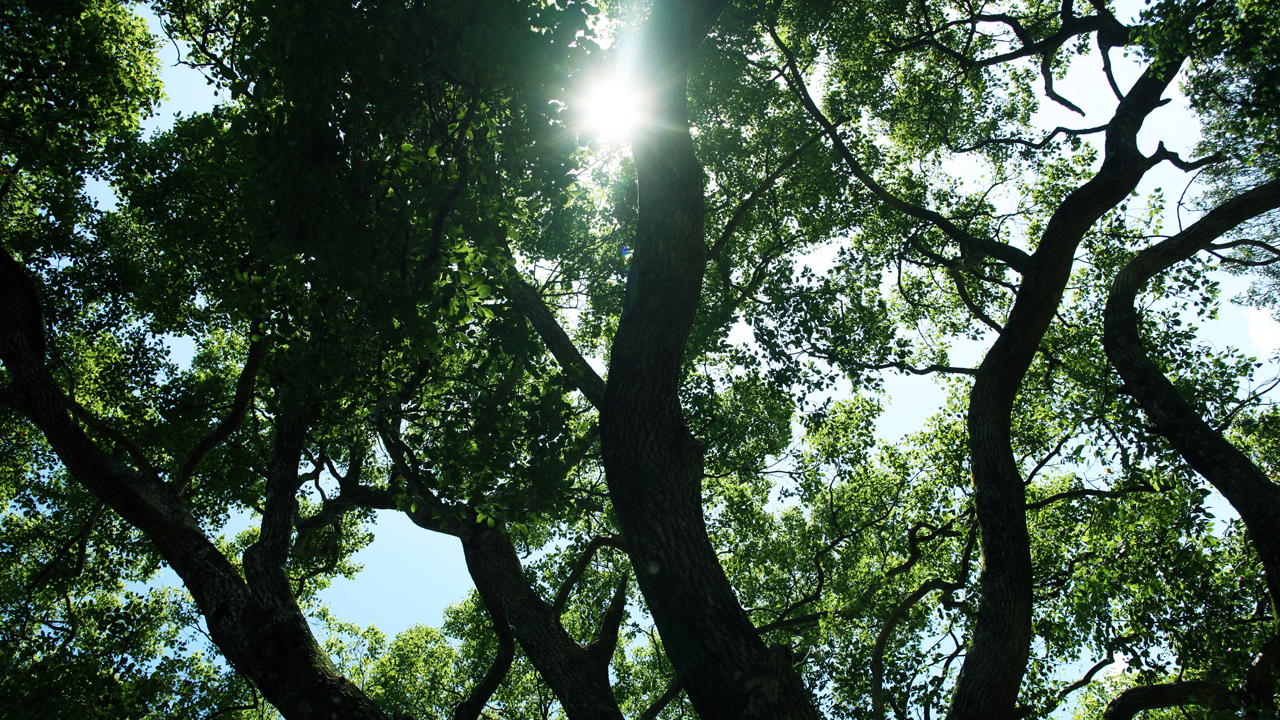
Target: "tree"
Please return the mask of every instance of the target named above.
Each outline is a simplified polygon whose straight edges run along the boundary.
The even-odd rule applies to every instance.
[[[1015,4],[996,12],[967,4],[654,2],[650,8],[603,4],[610,26],[585,2],[177,2],[155,7],[232,101],[150,140],[131,134],[157,88],[146,63],[92,63],[76,77],[46,70],[80,35],[5,55],[7,91],[0,347],[6,390],[6,543],[14,570],[5,591],[6,692],[23,698],[19,672],[55,688],[88,677],[82,707],[117,715],[261,714],[264,700],[286,717],[480,716],[655,717],[694,711],[700,718],[929,716],[1005,718],[1048,715],[1122,653],[1129,670],[1100,687],[1117,694],[1103,716],[1190,705],[1272,713],[1278,599],[1274,419],[1246,389],[1256,365],[1237,351],[1206,355],[1180,316],[1215,312],[1214,270],[1196,254],[1246,248],[1231,261],[1268,264],[1276,247],[1247,225],[1280,204],[1270,159],[1275,123],[1265,6],[1164,2],[1127,25],[1105,3]],[[327,619],[315,595],[377,531],[365,524],[376,509],[402,511],[423,529],[459,537],[477,590],[439,632],[420,627],[392,640]],[[577,99],[609,53],[592,38],[611,26],[639,48],[631,69],[648,118],[633,133],[630,156],[603,158],[578,123]],[[901,447],[873,447],[880,372],[888,370],[945,377],[949,403]],[[1031,135],[1041,97],[1084,115],[1053,84],[1094,42],[1117,107],[1102,126]],[[1129,210],[1138,181],[1160,163],[1215,171],[1203,216],[1173,236],[1158,239],[1159,206]],[[1185,64],[1209,131],[1199,160],[1140,150],[1137,136]],[[149,41],[122,5],[26,6],[5,16],[6,38],[107,15],[132,31],[89,36],[102,57],[147,57]],[[122,595],[121,579],[145,579],[162,561],[177,573],[191,597]],[[110,176],[122,200],[115,211],[92,210],[80,190],[87,173]],[[1242,520],[1215,533],[1200,476],[1232,502]],[[164,337],[192,336],[199,348],[189,370],[167,364]],[[948,346],[958,337],[991,342],[975,368],[949,361]],[[947,173],[955,155],[982,165],[992,183],[981,187]],[[1116,79],[1114,48],[1137,52],[1142,72],[1130,85]],[[231,539],[218,535],[232,512],[253,512],[257,525]],[[183,648],[205,630],[225,666]],[[1088,655],[1097,663],[1074,683],[1060,675]],[[585,358],[608,354],[607,380]],[[829,270],[805,265],[826,247]],[[728,340],[745,322],[755,342]],[[317,639],[308,614],[332,629]],[[116,642],[121,623],[140,635]]]

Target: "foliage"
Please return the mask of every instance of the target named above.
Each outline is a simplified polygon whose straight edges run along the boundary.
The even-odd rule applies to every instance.
[[[627,536],[628,512],[604,429],[617,391],[582,355],[624,363],[615,341],[640,310],[650,243],[643,128],[629,152],[592,137],[576,106],[667,4],[647,13],[622,3],[178,0],[153,3],[167,30],[231,100],[146,138],[137,123],[158,98],[154,39],[125,3],[22,3],[0,10],[3,250],[33,277],[43,318],[39,364],[6,325],[0,411],[1,701],[35,717],[243,717],[306,716],[270,669],[295,656],[324,682],[350,682],[351,717],[453,717],[509,658],[500,684],[478,699],[487,718],[574,717],[580,690],[554,673],[579,666],[608,692],[603,717],[711,717],[686,662],[691,632],[674,631],[647,576],[663,569]],[[1158,2],[1131,21],[1098,4],[1010,2],[998,13],[966,3],[794,2],[727,5],[688,69],[688,122],[701,173],[706,269],[670,396],[651,403],[695,436],[701,514],[689,521],[713,554],[755,636],[788,651],[808,697],[830,718],[923,717],[962,705],[963,677],[1001,595],[988,590],[1001,568],[989,497],[1008,494],[1026,531],[1028,641],[1006,716],[1097,715],[1125,688],[1194,679],[1236,689],[1276,633],[1255,527],[1217,517],[1224,503],[1108,361],[1109,301],[1135,254],[1162,240],[1163,198],[1133,198],[1138,180],[1155,162],[1192,163],[1163,149],[1144,157],[1134,137],[1166,86],[1139,113],[1140,83],[1162,83],[1188,57],[1187,93],[1206,126],[1202,151],[1214,161],[1207,210],[1274,178],[1275,9],[1263,2]],[[1280,424],[1253,389],[1262,365],[1236,349],[1209,350],[1195,327],[1217,313],[1219,267],[1200,255],[1156,276],[1141,294],[1145,347],[1193,409],[1275,479]],[[459,537],[478,589],[450,610],[443,628],[416,626],[394,637],[334,618],[316,599],[333,577],[360,578],[350,556],[378,537],[374,510],[403,512],[425,530]],[[1095,87],[1127,95],[1102,129],[1039,128],[1043,102],[1074,108],[1051,84],[1099,59],[1090,42],[1110,59]],[[876,438],[882,412],[917,400],[885,393],[885,372],[934,376],[945,403],[898,443]],[[36,364],[64,395],[49,401],[101,452],[92,474],[31,400]],[[182,507],[182,522],[156,529],[87,476],[138,479],[148,508]],[[979,410],[993,377],[1007,370],[1007,408],[994,452]],[[1151,69],[1129,89],[1116,87],[1111,50],[1130,46]],[[174,535],[206,542],[230,574],[196,573]],[[323,627],[314,656],[260,628]],[[121,202],[96,210],[82,189],[88,177],[108,177]],[[1245,225],[1246,263],[1275,260],[1269,234]],[[988,467],[993,453],[1018,482],[996,493]],[[173,363],[167,346],[181,336],[196,347],[190,364]],[[190,594],[152,586],[159,572],[179,574]],[[689,448],[650,444],[640,454],[682,458]],[[1043,274],[1058,288],[1032,296]]]

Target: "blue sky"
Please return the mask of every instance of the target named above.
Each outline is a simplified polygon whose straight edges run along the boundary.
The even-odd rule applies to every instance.
[[[439,626],[445,606],[461,599],[472,586],[458,540],[419,529],[402,515],[392,512],[379,512],[375,542],[354,557],[365,569],[353,580],[338,579],[321,596],[336,616],[363,625],[375,624],[391,635],[417,623]],[[885,410],[876,430],[880,439],[891,442],[918,428],[939,406],[944,395],[930,377],[887,375]],[[196,71],[176,64],[179,50],[169,42],[161,49],[166,100],[144,126],[151,133],[171,128],[175,113],[190,114],[209,110],[216,100],[213,87]],[[1280,345],[1280,327],[1267,313],[1225,303],[1218,319],[1204,325],[1202,337],[1219,348],[1230,344],[1265,358]],[[1116,102],[1105,85],[1099,88],[1089,59],[1084,61],[1090,77],[1075,72],[1056,84],[1056,90],[1090,112],[1084,121],[1053,105],[1048,106],[1040,119],[1047,127],[1099,125],[1094,116],[1108,117]],[[1153,151],[1157,137],[1187,158],[1198,136],[1195,125],[1179,120],[1179,100],[1169,109],[1156,112],[1144,133],[1143,150]],[[1186,182],[1186,176],[1166,164],[1143,183],[1142,190],[1160,187],[1179,193]],[[974,343],[959,345],[952,355],[953,362],[975,362],[986,343]],[[171,345],[175,361],[182,363],[191,355],[191,344],[178,337]],[[1224,283],[1224,297],[1229,298],[1243,291],[1248,282],[1229,277]],[[92,186],[102,205],[111,204],[110,190],[101,184]],[[161,34],[155,17],[149,17],[154,32]],[[1176,218],[1170,216],[1167,225],[1176,228]],[[1126,64],[1116,57],[1118,72]]]

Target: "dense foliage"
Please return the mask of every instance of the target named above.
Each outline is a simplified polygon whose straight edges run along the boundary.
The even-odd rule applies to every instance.
[[[129,5],[111,0],[17,0],[0,9],[0,498],[0,701],[15,717],[212,718],[862,718],[1130,717],[1143,710],[1193,716],[1275,716],[1280,593],[1280,418],[1268,408],[1265,364],[1198,340],[1196,324],[1216,313],[1221,272],[1260,272],[1254,300],[1275,303],[1278,8],[1265,0],[1161,0],[1130,17],[1104,2],[953,2],[436,0],[156,0],[151,9],[230,100],[146,138],[137,125],[160,97],[154,39]],[[419,625],[393,638],[331,617],[316,596],[335,576],[358,577],[350,556],[378,538],[375,510],[402,512],[424,530],[459,538],[476,588],[437,629]],[[883,409],[919,400],[883,393],[885,373],[933,375],[947,401],[926,423],[894,444],[875,440]],[[626,146],[599,138],[582,109],[603,78],[619,75],[636,90],[643,114]],[[1167,149],[1151,116],[1181,85],[1205,130],[1195,158]],[[1202,176],[1177,227],[1163,228],[1165,198],[1136,196],[1141,179],[1159,165]],[[1063,88],[1068,75],[1105,99],[1076,127],[1043,127],[1047,106],[1085,115]],[[109,180],[120,203],[99,209],[85,193],[89,178]],[[195,343],[189,365],[170,360],[173,337]],[[147,583],[167,567],[186,591]]]

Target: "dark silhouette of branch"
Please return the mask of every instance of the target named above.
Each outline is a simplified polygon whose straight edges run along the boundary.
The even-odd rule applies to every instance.
[[[950,593],[963,587],[963,582],[950,582],[939,579],[931,579],[924,583],[900,603],[886,619],[877,638],[872,652],[871,665],[872,679],[870,688],[873,711],[873,718],[884,718],[883,663],[885,648],[897,624],[909,610],[929,593],[938,590]]]
[[[990,256],[1002,261],[1017,272],[1022,272],[1030,258],[1024,251],[996,240],[977,237],[958,227],[949,219],[934,211],[906,202],[876,182],[857,160],[842,139],[836,126],[816,105],[805,86],[793,52],[782,42],[774,27],[769,26],[768,31],[774,43],[784,55],[789,72],[784,74],[789,85],[809,114],[822,128],[855,177],[885,203],[897,210],[912,217],[929,222],[942,231],[969,253]]]
[[[216,428],[198,442],[189,454],[171,481],[179,493],[183,493],[195,469],[207,454],[227,439],[240,424],[252,402],[254,386],[258,370],[265,355],[266,344],[264,336],[259,335],[260,324],[256,319],[250,326],[250,343],[248,355],[238,380],[233,402],[230,410]]]
[[[498,641],[497,653],[486,674],[472,689],[468,696],[455,706],[452,720],[477,720],[491,697],[505,679],[514,660],[515,640],[510,624],[501,604],[483,578],[476,578],[476,585],[482,601],[491,618],[492,626]]]
[[[802,154],[822,137],[824,133],[820,132],[815,134],[807,141],[784,158],[775,170],[761,182],[739,206],[723,230],[719,238],[708,251],[707,256],[708,261],[717,257],[725,248],[739,225],[762,194],[774,185],[781,176],[787,170],[800,158]]]
[[[1072,129],[1061,126],[1057,127],[1045,137],[1039,141],[1034,142],[1020,138],[994,138],[986,139],[973,145],[958,147],[947,145],[952,152],[961,153],[971,152],[992,145],[1019,145],[1034,149],[1044,149],[1057,135],[1078,136],[1102,132],[1108,129],[1108,125],[1103,125],[1091,128]]]
[[[75,577],[80,575],[83,569],[87,553],[88,540],[94,528],[106,509],[106,504],[100,500],[92,509],[89,517],[76,535],[66,541],[53,556],[27,585],[27,591],[29,595],[50,580],[55,574],[59,574],[59,565],[64,555],[75,545],[79,546],[75,568],[65,574],[70,577]]]
[[[1039,714],[1046,716],[1053,712],[1069,695],[1089,684],[1098,672],[1114,663],[1114,651],[1105,659],[1100,661],[1093,666],[1078,680],[1064,687],[1048,707]]]
[[[460,149],[458,160],[458,176],[454,185],[436,210],[433,222],[431,238],[413,284],[415,293],[427,279],[427,274],[433,271],[442,254],[442,241],[445,222],[449,211],[465,189],[469,172],[469,156],[464,145],[457,139],[465,137],[473,121],[480,102],[478,97],[473,95],[469,101],[466,113],[457,128],[454,145]]]
[[[140,470],[153,478],[159,478],[159,471],[150,462],[141,448],[120,432],[101,419],[95,416],[72,397],[67,397],[68,408],[73,416],[91,429],[115,443],[117,447],[128,453]]]
[[[589,645],[587,649],[597,662],[607,667],[611,660],[617,648],[620,626],[626,618],[625,612],[627,595],[628,577],[624,574],[619,581],[601,622],[601,626],[597,634],[597,638]]]
[[[1144,484],[1136,486],[1109,491],[1105,490],[1079,489],[1055,494],[1049,497],[1026,505],[1026,510],[1033,510],[1042,508],[1059,501],[1087,497],[1102,497],[1106,498],[1117,497],[1139,492],[1157,492],[1156,488],[1149,485]]]
[[[556,319],[538,290],[527,283],[513,267],[507,271],[506,293],[511,302],[530,322],[547,347],[592,406],[599,409],[603,401],[605,390],[605,382],[585,359]]]
[[[1121,693],[1109,703],[1103,714],[1103,720],[1131,720],[1138,713],[1145,710],[1178,707],[1192,704],[1220,710],[1232,709],[1236,706],[1237,694],[1223,686],[1203,681],[1186,681],[1132,688]]]
[[[572,589],[588,566],[596,553],[601,548],[607,546],[626,552],[626,545],[619,539],[614,537],[596,536],[591,539],[575,563],[552,603],[552,607],[557,615],[563,614],[566,605],[571,593]]]
[[[664,708],[677,698],[683,690],[683,685],[678,678],[673,678],[665,690],[638,718],[638,720],[655,720]]]
[[[887,579],[907,571],[917,563],[921,554],[920,545],[942,537],[961,537],[961,533],[950,529],[956,520],[969,514],[965,513],[948,520],[943,526],[937,527],[925,522],[917,522],[909,531],[908,537],[909,549],[908,559],[903,563],[891,569],[884,574]],[[919,530],[928,529],[932,531],[927,535],[920,535]]]

